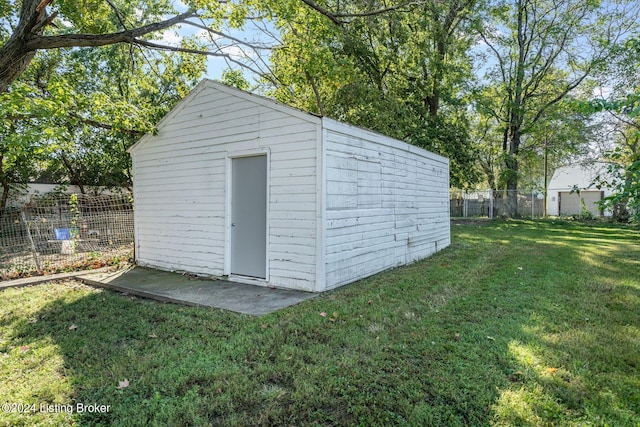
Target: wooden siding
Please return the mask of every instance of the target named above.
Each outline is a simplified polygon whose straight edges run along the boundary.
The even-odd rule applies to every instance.
[[[136,238],[136,254],[139,264],[163,269],[218,276],[225,274],[225,265],[227,158],[230,154],[264,150],[269,152],[268,267],[269,285],[313,291],[316,279],[317,189],[316,151],[320,119],[260,98],[205,81],[161,122],[157,136],[145,136],[131,151],[133,159]]]
[[[450,244],[449,202],[449,168],[447,159],[381,135],[331,120],[323,119],[324,133],[326,200],[324,216],[326,289],[331,289],[395,266],[406,264],[425,257]]]
[[[268,152],[268,280],[260,284],[311,291],[322,291],[340,286],[389,268],[415,261],[449,245],[450,238],[447,159],[387,137],[328,119],[322,119],[295,109],[205,80],[160,122],[157,136],[147,135],[130,149],[133,158],[135,210],[136,253],[139,264],[163,269],[217,276],[228,274],[228,201],[230,157]]]

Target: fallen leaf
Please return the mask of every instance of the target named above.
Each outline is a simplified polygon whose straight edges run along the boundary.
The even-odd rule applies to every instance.
[[[30,347],[28,346],[21,346],[20,349],[21,352],[26,352],[30,350]]]
[[[151,338],[157,338],[159,337],[155,334],[153,333],[148,336]]]
[[[491,336],[487,336],[487,340],[488,339],[492,341],[495,341],[495,338]]]
[[[75,330],[79,327],[77,325],[73,324],[67,329],[71,330]]]
[[[264,329],[266,329],[268,325],[263,323],[262,325],[261,323],[261,328]]]
[[[459,333],[455,333],[454,335],[454,339],[455,341],[459,341],[460,339],[460,335]]]
[[[323,311],[323,312],[320,313],[320,316],[325,317],[327,316],[327,313]]]
[[[115,388],[120,389],[127,388],[129,386],[129,382],[128,379],[124,379],[123,381],[118,381],[118,386]]]
[[[548,374],[552,374],[556,372],[559,369],[551,367],[549,368],[547,368],[546,371]]]

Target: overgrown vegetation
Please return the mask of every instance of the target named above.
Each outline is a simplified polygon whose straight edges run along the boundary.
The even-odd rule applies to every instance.
[[[342,289],[267,316],[255,318],[219,310],[164,305],[69,282],[2,291],[0,310],[0,392],[4,402],[36,404],[111,404],[108,413],[0,413],[0,424],[23,425],[229,425],[638,425],[640,421],[640,331],[636,317],[640,306],[640,250],[637,230],[599,223],[589,225],[567,222],[486,222],[481,226],[453,225],[453,246],[424,261],[378,275]]]

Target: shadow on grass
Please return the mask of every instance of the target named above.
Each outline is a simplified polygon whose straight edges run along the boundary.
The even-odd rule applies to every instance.
[[[640,285],[637,276],[638,249],[635,235],[619,229],[564,228],[549,223],[509,222],[474,227],[456,226],[452,247],[420,263],[386,272],[305,303],[264,317],[254,318],[217,310],[158,304],[112,293],[79,287],[66,291],[51,287],[52,300],[20,312],[19,305],[0,321],[13,330],[10,340],[16,360],[37,352],[39,347],[53,348],[60,359],[56,369],[45,372],[63,385],[56,395],[51,384],[36,385],[30,396],[38,401],[111,405],[107,413],[82,413],[63,418],[84,425],[544,425],[590,422],[595,424],[636,425],[640,422],[640,397],[638,393]],[[51,362],[52,355],[33,360],[33,369]],[[31,348],[23,356],[15,353],[22,345]],[[129,386],[117,388],[127,378]]]
[[[579,226],[560,228],[553,224],[527,222],[525,227],[504,223],[497,227],[503,234],[488,237],[497,237],[504,252],[513,254],[502,267],[510,266],[512,277],[503,273],[505,284],[501,289],[503,304],[510,300],[510,316],[514,321],[502,323],[510,326],[507,353],[511,361],[510,385],[500,389],[500,396],[492,406],[495,423],[505,425],[526,425],[588,423],[616,425],[638,425],[640,421],[640,380],[635,373],[640,365],[640,332],[636,316],[640,309],[640,268],[637,232],[613,227],[588,227]],[[476,236],[469,240],[483,240],[488,236]],[[490,287],[489,292],[498,290]]]

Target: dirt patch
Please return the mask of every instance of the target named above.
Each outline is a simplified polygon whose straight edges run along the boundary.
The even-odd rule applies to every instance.
[[[486,218],[461,218],[459,219],[452,219],[451,222],[452,225],[465,225],[480,226],[484,226],[493,224],[498,220]]]
[[[125,245],[117,247],[104,248],[99,251],[76,253],[68,255],[54,254],[38,254],[39,263],[41,268],[37,268],[32,254],[26,253],[11,255],[6,255],[0,259],[0,280],[4,281],[8,280],[54,274],[59,273],[101,268],[108,266],[117,266],[130,262],[133,255],[133,245]]]

